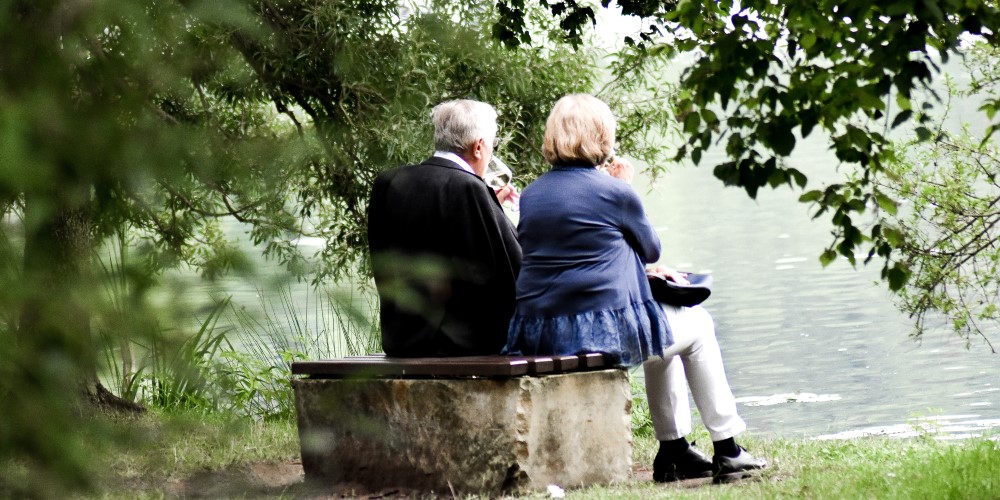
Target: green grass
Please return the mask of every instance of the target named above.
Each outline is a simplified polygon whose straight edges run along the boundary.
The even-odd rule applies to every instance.
[[[252,464],[296,462],[299,456],[299,443],[294,421],[284,420],[262,422],[240,417],[191,411],[179,411],[163,412],[155,411],[141,417],[114,422],[126,431],[120,447],[101,460],[101,477],[97,483],[103,497],[124,498],[139,496],[161,496],[171,481],[183,480],[199,474],[239,469]]]
[[[952,442],[937,441],[929,437],[906,440],[867,438],[845,441],[816,441],[804,439],[778,439],[744,436],[739,440],[755,454],[768,458],[770,465],[757,480],[727,485],[664,485],[645,480],[632,480],[616,485],[566,490],[567,498],[637,498],[798,498],[981,499],[1000,498],[1000,443],[983,438]],[[231,473],[257,463],[297,464],[299,449],[294,421],[257,422],[249,419],[190,412],[155,412],[138,419],[115,423],[128,429],[129,445],[110,452],[101,462],[102,477],[97,497],[122,498],[172,496],[170,485],[185,481],[188,495],[197,493],[189,488],[221,488],[220,482],[246,481]],[[212,491],[224,491],[223,496],[279,497],[294,498],[309,494],[301,487],[252,489],[237,484],[230,489],[202,491],[212,497]],[[637,465],[649,468],[657,443],[646,435],[635,438],[633,454]],[[703,428],[692,435],[708,453],[712,447]],[[526,498],[548,498],[539,493]]]
[[[567,498],[828,498],[868,498],[891,499],[927,498],[944,499],[981,499],[1000,498],[1000,443],[985,438],[956,442],[942,442],[927,438],[900,440],[884,438],[866,438],[847,441],[817,441],[802,439],[756,439],[752,438],[740,439],[754,454],[768,458],[770,465],[761,475],[759,480],[729,485],[707,485],[696,488],[680,488],[674,485],[631,482],[614,486],[589,488],[568,492]],[[656,445],[645,438],[643,443],[637,443],[635,455],[640,464],[649,464]],[[705,451],[711,451],[711,445],[706,441]]]

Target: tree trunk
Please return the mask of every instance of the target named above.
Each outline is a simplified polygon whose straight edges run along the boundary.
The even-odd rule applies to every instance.
[[[77,384],[81,389],[80,400],[104,410],[139,412],[146,410],[141,406],[115,396],[100,383],[97,373],[97,353],[92,338],[90,308],[96,282],[90,276],[92,248],[91,221],[84,203],[73,205],[66,200],[76,198],[64,192],[30,193],[25,198],[25,220],[24,279],[27,296],[21,311],[17,339],[19,350],[30,364],[41,363],[54,357],[67,360],[75,380],[64,380],[64,384]],[[28,370],[45,368],[41,366],[28,366]],[[86,195],[76,199],[88,200]]]

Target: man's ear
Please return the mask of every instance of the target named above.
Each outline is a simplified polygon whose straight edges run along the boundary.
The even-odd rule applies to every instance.
[[[477,159],[479,159],[485,156],[485,139],[480,138],[473,144],[472,149],[472,156]]]

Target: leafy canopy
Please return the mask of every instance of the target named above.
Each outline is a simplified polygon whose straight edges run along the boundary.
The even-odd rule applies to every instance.
[[[154,304],[162,270],[189,266],[212,278],[250,265],[220,221],[237,220],[258,249],[300,277],[310,277],[317,283],[354,276],[366,264],[365,209],[371,181],[383,169],[419,161],[431,153],[430,107],[444,99],[475,98],[494,104],[500,111],[502,154],[525,181],[544,166],[538,146],[544,121],[553,102],[569,92],[593,91],[600,67],[595,54],[557,43],[506,52],[490,33],[495,14],[491,2],[430,2],[407,6],[394,1],[258,0],[155,0],[144,2],[53,0],[0,0],[0,200],[0,360],[0,494],[60,496],[62,487],[85,488],[91,478],[95,443],[108,433],[78,432],[77,399],[74,383],[93,389],[100,355],[134,343],[164,345],[156,332],[184,329],[192,311],[160,311]],[[647,119],[663,122],[663,101],[671,89],[651,88],[648,76],[609,84],[601,94],[633,120],[621,139],[647,158],[663,157],[664,149],[642,147]],[[95,263],[95,255],[113,243],[130,249],[109,277]],[[556,26],[537,8],[523,12],[528,23],[545,33]],[[302,236],[319,237],[326,243],[317,256],[305,254],[295,241]],[[639,90],[651,97],[639,105],[625,96]],[[6,474],[11,463],[27,464],[17,472]]]
[[[898,143],[897,154],[887,165],[888,176],[878,181],[880,189],[896,198],[908,201],[882,230],[912,269],[910,281],[897,297],[900,308],[915,319],[918,337],[927,329],[947,325],[970,344],[977,335],[992,351],[997,351],[990,338],[1000,317],[1000,180],[1000,152],[995,141],[990,141],[991,126],[981,131],[966,124],[959,128],[945,126],[954,101],[965,100],[989,103],[995,98],[1000,82],[996,61],[1000,55],[997,48],[980,42],[965,52],[963,76],[969,76],[968,84],[960,84],[961,79],[947,80],[948,98],[944,107],[935,110],[930,127],[934,140],[924,141],[914,138]]]
[[[728,159],[713,166],[714,175],[728,185],[741,187],[753,198],[763,186],[807,186],[807,176],[784,161],[798,141],[820,129],[829,139],[830,147],[848,173],[844,181],[806,192],[800,201],[816,204],[816,217],[829,213],[834,227],[834,241],[820,257],[825,266],[840,254],[853,263],[859,250],[867,262],[877,256],[883,261],[882,275],[891,290],[900,290],[912,276],[908,262],[893,252],[900,247],[899,234],[887,232],[877,219],[895,212],[896,203],[876,182],[892,155],[887,131],[911,122],[920,141],[932,138],[926,115],[912,105],[914,92],[926,89],[942,63],[958,52],[964,34],[980,35],[991,45],[1000,29],[1000,15],[995,2],[979,0],[948,0],[936,2],[921,0],[834,0],[811,2],[680,0],[621,0],[616,3],[624,15],[642,17],[645,29],[625,41],[653,58],[689,54],[695,61],[681,75],[674,113],[687,139],[676,155],[698,163],[709,148],[723,146]],[[545,2],[569,41],[577,43],[595,19],[595,7],[572,0]],[[533,34],[521,21],[526,8],[524,0],[500,0],[501,21],[495,27],[496,36],[511,47],[531,43]],[[875,212],[876,223],[864,228],[859,219],[867,212]],[[603,0],[600,5],[609,9],[610,0]]]

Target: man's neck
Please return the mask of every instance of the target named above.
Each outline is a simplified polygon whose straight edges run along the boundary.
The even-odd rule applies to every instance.
[[[468,161],[463,158],[459,155],[453,152],[443,151],[435,151],[433,156],[445,159],[452,161],[456,163],[462,168],[472,174],[476,175],[474,171],[468,162]]]

